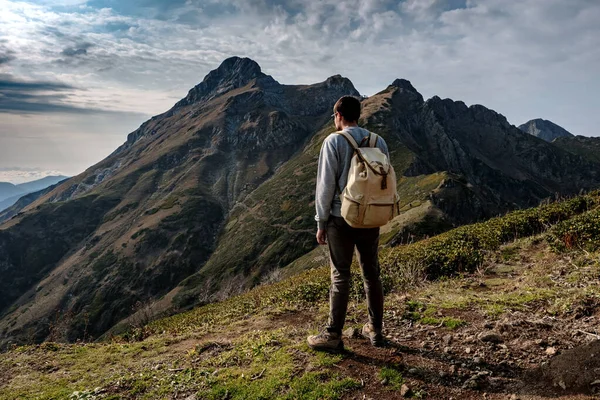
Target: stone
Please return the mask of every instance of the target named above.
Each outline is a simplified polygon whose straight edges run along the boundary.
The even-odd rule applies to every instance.
[[[402,397],[410,397],[411,393],[411,389],[408,385],[404,384],[401,386],[400,393]]]
[[[558,382],[558,386],[559,386],[564,390],[568,389],[567,388],[567,387],[564,381],[563,382],[562,380]]]
[[[453,336],[449,334],[444,336],[443,335],[442,341],[445,346],[449,346],[451,343],[453,339]]]
[[[387,385],[389,381],[388,382],[388,378],[384,378],[381,382],[381,385],[385,386],[386,385]]]
[[[478,379],[470,378],[462,385],[463,390],[464,389],[478,389],[479,386],[479,382],[476,380]]]
[[[451,375],[455,375],[457,371],[457,367],[456,365],[452,365],[450,368],[450,373]]]
[[[495,343],[502,343],[504,340],[502,336],[502,335],[495,331],[485,331],[487,332],[483,332],[478,335],[478,339],[484,342]]]
[[[470,347],[466,347],[468,348],[464,348],[466,349],[464,350],[466,354],[470,354],[471,353],[471,349]]]
[[[197,398],[196,394],[193,394],[185,398],[185,400],[197,400]]]
[[[474,357],[473,360],[474,364],[478,364],[477,365],[482,363],[482,358],[480,357]]]
[[[359,336],[359,332],[357,328],[352,327],[343,331],[343,336],[347,337],[348,338],[355,338]]]
[[[416,375],[419,373],[418,369],[416,368],[411,368],[408,370],[409,374]]]
[[[557,352],[556,348],[552,347],[547,347],[549,348],[546,348],[545,352],[547,355],[551,355],[551,356],[556,354]]]

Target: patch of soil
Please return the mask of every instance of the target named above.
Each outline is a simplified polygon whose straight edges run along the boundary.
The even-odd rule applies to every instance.
[[[396,369],[402,376],[405,384],[409,387],[413,395],[431,399],[462,399],[467,400],[484,399],[507,399],[511,389],[515,385],[513,381],[489,375],[480,371],[472,371],[468,368],[461,368],[460,360],[456,363],[449,363],[444,354],[433,351],[421,350],[403,346],[394,342],[389,342],[385,348],[375,348],[365,339],[346,339],[347,346],[352,350],[346,353],[346,358],[335,367],[345,376],[349,376],[361,382],[364,386],[359,390],[353,392],[343,397],[349,399],[405,399],[400,390],[381,380],[380,372],[383,367]],[[472,388],[465,385],[473,385]]]
[[[299,326],[310,323],[314,316],[308,312],[286,312],[282,313],[274,313],[264,316],[248,318],[240,321],[229,326],[226,331],[212,332],[202,336],[183,340],[171,346],[171,349],[176,352],[189,350],[195,346],[211,342],[223,344],[229,343],[244,334],[256,330],[272,330],[287,326]]]
[[[537,375],[556,388],[560,388],[564,392],[580,392],[592,394],[600,392],[600,339],[590,343],[568,350],[552,359],[548,364],[537,371]]]

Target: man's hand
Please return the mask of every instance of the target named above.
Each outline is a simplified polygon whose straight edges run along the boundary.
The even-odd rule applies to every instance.
[[[326,245],[327,243],[327,231],[323,229],[318,229],[316,236],[316,237],[318,244],[322,245]]]

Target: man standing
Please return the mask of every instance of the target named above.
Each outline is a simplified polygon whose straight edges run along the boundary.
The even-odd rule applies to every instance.
[[[338,133],[332,133],[323,142],[319,158],[315,199],[318,228],[316,238],[320,245],[328,244],[331,263],[330,311],[328,327],[324,331],[307,339],[309,346],[314,349],[336,351],[343,350],[342,332],[346,315],[350,286],[350,269],[355,248],[361,269],[368,306],[369,321],[362,329],[363,336],[368,337],[373,345],[380,347],[383,343],[382,327],[383,313],[383,293],[380,275],[378,256],[379,228],[353,228],[341,216],[341,205],[340,194],[346,186],[349,171],[354,150],[352,146],[344,136]],[[361,147],[369,141],[369,131],[358,126],[361,108],[360,100],[350,96],[344,96],[335,103],[333,116],[336,129],[350,134]],[[375,145],[389,158],[389,153],[385,141],[380,136]]]

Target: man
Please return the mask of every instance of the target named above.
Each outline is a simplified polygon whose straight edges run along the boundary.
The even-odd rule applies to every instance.
[[[337,133],[332,133],[324,141],[320,152],[317,177],[315,202],[318,227],[316,238],[320,245],[328,244],[331,263],[330,312],[328,325],[324,331],[307,339],[309,345],[312,349],[335,351],[343,350],[342,332],[346,315],[350,285],[350,269],[355,248],[361,269],[368,305],[369,321],[362,329],[363,336],[368,337],[373,345],[380,347],[383,343],[382,327],[383,313],[383,293],[380,275],[378,258],[379,228],[352,228],[341,216],[341,205],[340,194],[345,188],[354,150],[345,137]],[[359,100],[350,96],[344,96],[335,103],[333,116],[336,130],[348,132],[361,147],[368,144],[369,131],[358,126],[361,109]],[[385,142],[380,136],[376,144],[389,159],[389,153]]]

